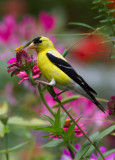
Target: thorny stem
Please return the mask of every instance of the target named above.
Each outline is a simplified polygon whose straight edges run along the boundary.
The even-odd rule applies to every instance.
[[[55,117],[55,113],[53,111],[47,103],[42,92],[41,87],[42,86],[38,85],[38,89],[42,100],[49,112]]]

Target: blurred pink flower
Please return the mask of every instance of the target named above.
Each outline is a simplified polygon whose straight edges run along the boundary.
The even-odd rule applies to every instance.
[[[60,160],[73,160],[73,158],[72,158],[70,153],[67,149],[63,149],[63,155],[62,155]],[[76,150],[78,150],[82,147],[78,144],[75,145]],[[74,157],[76,155],[75,151],[74,153]]]
[[[108,105],[108,109],[109,115],[114,115],[115,113],[115,96],[112,96],[107,104]]]
[[[2,43],[6,43],[6,42],[10,44],[13,38],[14,39],[15,39],[16,42],[18,40],[18,36],[16,36],[17,34],[16,35],[17,29],[16,31],[17,25],[16,20],[14,16],[10,15],[8,15],[4,17],[2,22],[0,22],[0,42]]]
[[[24,71],[20,71],[18,75],[17,73],[18,78],[20,79],[18,83],[19,84],[20,84],[25,80],[29,79],[29,78],[26,72]],[[35,66],[34,66],[32,70],[33,78],[34,79],[38,78],[39,77],[41,73],[37,65]]]
[[[68,129],[72,124],[70,120],[71,119],[66,119],[65,124],[63,129],[64,129],[66,133]],[[84,135],[83,134],[77,126],[75,126],[74,131],[75,131],[75,135],[76,137],[80,137]],[[86,133],[88,132],[86,131],[85,130],[85,129],[83,125],[83,124],[78,121],[77,123],[82,130]],[[51,138],[56,139],[60,139],[61,137],[62,136],[57,136],[52,134],[48,137]],[[77,119],[76,120],[77,122]]]
[[[35,18],[29,15],[25,16],[19,24],[18,27],[18,32],[21,38],[23,38],[27,40],[29,40],[35,36],[36,36],[38,32],[38,28],[37,23]]]
[[[63,155],[61,156],[61,160],[73,160],[70,153],[67,149],[64,149],[63,151]],[[98,152],[97,155],[95,153],[91,153],[93,154],[91,155],[90,160],[97,160],[100,155]],[[105,157],[106,160],[114,160],[115,158],[115,153],[113,153]],[[103,155],[107,150],[106,147],[102,146],[99,148]],[[75,145],[76,150],[78,150],[82,147],[78,144]],[[76,155],[76,153],[73,154]]]
[[[65,104],[65,107],[68,108],[71,106],[73,108],[71,109],[77,115],[77,117],[82,117],[82,118],[92,118],[92,121],[90,121],[91,123],[92,121],[97,125],[99,126],[102,125],[105,122],[101,121],[101,119],[105,119],[108,115],[107,112],[106,113],[104,113],[97,108],[97,106],[93,102],[86,98],[85,97],[81,97],[81,98],[75,100],[67,104]],[[74,95],[71,92],[67,92],[67,95],[69,95],[70,96],[71,95],[71,96]],[[95,120],[94,122],[93,119],[100,119],[100,120]],[[87,122],[89,122],[87,121]]]
[[[41,25],[42,25],[46,32],[47,30],[47,32],[53,30],[56,25],[56,20],[57,22],[56,16],[48,14],[46,11],[42,11],[39,16],[39,20]]]
[[[114,160],[115,158],[115,153],[113,153],[105,157],[106,160]],[[97,155],[94,153],[93,152],[90,158],[93,160],[97,160],[100,155],[98,152]],[[102,146],[99,148],[103,155],[105,152],[107,152],[107,151],[106,147]]]

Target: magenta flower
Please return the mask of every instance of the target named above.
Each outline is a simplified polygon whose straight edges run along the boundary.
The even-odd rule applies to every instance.
[[[20,80],[19,80],[18,84],[20,84],[25,80],[29,79],[29,78],[26,72],[24,71],[20,71],[18,75],[17,75]],[[34,66],[32,70],[33,78],[34,79],[38,78],[39,77],[41,73],[37,65],[35,66]]]
[[[3,22],[0,22],[0,41],[3,43],[7,43],[5,42],[9,43],[13,36],[16,32],[16,18],[15,20],[14,16],[10,15],[8,15],[3,18]]]
[[[40,23],[43,27],[45,30],[46,31],[51,31],[56,25],[56,16],[48,14],[47,12],[43,11],[40,13],[39,19]]]
[[[114,115],[115,113],[115,96],[113,96],[109,99],[111,100],[106,104],[108,105],[108,109],[109,115]]]
[[[66,119],[65,124],[63,129],[64,129],[66,133],[69,127],[70,127],[72,123],[71,123],[70,119]],[[75,133],[75,136],[78,137],[82,136],[83,134],[77,126],[76,125],[74,129]],[[51,138],[56,139],[60,139],[61,137],[62,136],[57,136],[52,134],[48,137]],[[88,132],[86,131],[85,130],[85,129],[83,125],[84,124],[82,124],[79,122],[76,123],[79,125],[82,130],[86,133]],[[75,120],[77,121],[77,119]]]
[[[80,98],[75,100],[67,104],[65,104],[65,107],[68,108],[71,106],[72,106],[72,109],[71,110],[78,116],[76,117],[88,118],[92,118],[92,121],[90,119],[90,121],[85,121],[87,125],[89,123],[87,122],[91,122],[95,123],[98,126],[100,126],[105,122],[100,120],[103,119],[101,120],[105,119],[108,115],[108,113],[104,113],[99,110],[95,105],[93,102],[88,99],[84,97],[82,97]],[[73,94],[74,93],[68,92],[66,92],[67,96],[72,96]],[[93,120],[94,119],[101,119],[99,120]]]
[[[19,22],[18,30],[20,36],[22,36],[20,37],[25,39],[28,40],[32,39],[33,36],[37,36],[36,35],[38,31],[38,27],[36,21],[37,20],[33,17],[29,15],[27,17],[26,15],[20,23]]]
[[[64,149],[63,151],[63,155],[61,156],[61,160],[73,160],[71,156],[71,155],[67,149]],[[95,154],[96,153],[92,153],[92,156],[91,154],[90,160],[97,160],[100,155],[99,153]],[[105,157],[106,160],[114,160],[115,158],[115,153],[113,153]],[[99,148],[103,155],[107,150],[106,147],[102,146]],[[76,150],[78,150],[82,147],[78,144],[75,145]],[[73,154],[76,156],[76,153]]]
[[[67,149],[63,149],[63,155],[62,155],[60,160],[73,160],[73,158],[72,158],[70,153]],[[82,147],[78,144],[75,145],[76,150],[78,150]],[[74,154],[75,155],[76,155],[75,151]]]
[[[12,77],[14,74],[17,75],[20,80],[19,83],[20,84],[25,80],[29,79],[29,78],[26,72],[31,69],[33,77],[33,79],[35,79],[39,77],[41,73],[37,65],[36,66],[36,62],[37,61],[33,60],[33,56],[30,57],[28,53],[24,50],[21,49],[21,46],[19,51],[17,51],[16,56],[17,57],[14,57],[7,61],[9,62],[6,62],[12,64],[6,68],[8,68],[8,73],[11,72],[12,72],[11,75]]]
[[[114,160],[115,158],[115,153],[113,153],[105,157],[106,160]],[[91,160],[97,160],[97,158],[101,155],[99,153],[95,154],[96,153],[92,153],[91,158],[90,156]],[[103,155],[105,152],[107,152],[107,151],[106,147],[102,146],[99,148]]]

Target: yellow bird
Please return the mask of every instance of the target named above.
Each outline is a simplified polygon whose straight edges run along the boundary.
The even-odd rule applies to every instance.
[[[34,39],[33,40],[31,44],[29,45],[29,49],[35,49],[37,53],[37,63],[40,70],[42,74],[49,82],[49,83],[41,81],[37,81],[51,86],[54,86],[62,90],[70,90],[74,92],[78,93],[89,99],[99,108],[104,112],[104,108],[102,106],[96,99],[94,95],[96,93],[85,81],[73,68],[68,62],[55,48],[51,40],[50,41],[47,37],[41,36],[43,37],[38,37]]]

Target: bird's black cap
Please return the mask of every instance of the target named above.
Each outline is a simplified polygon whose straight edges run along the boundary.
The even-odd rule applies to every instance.
[[[39,39],[42,37],[37,37],[33,39],[34,44],[37,44],[42,42],[43,41]]]

